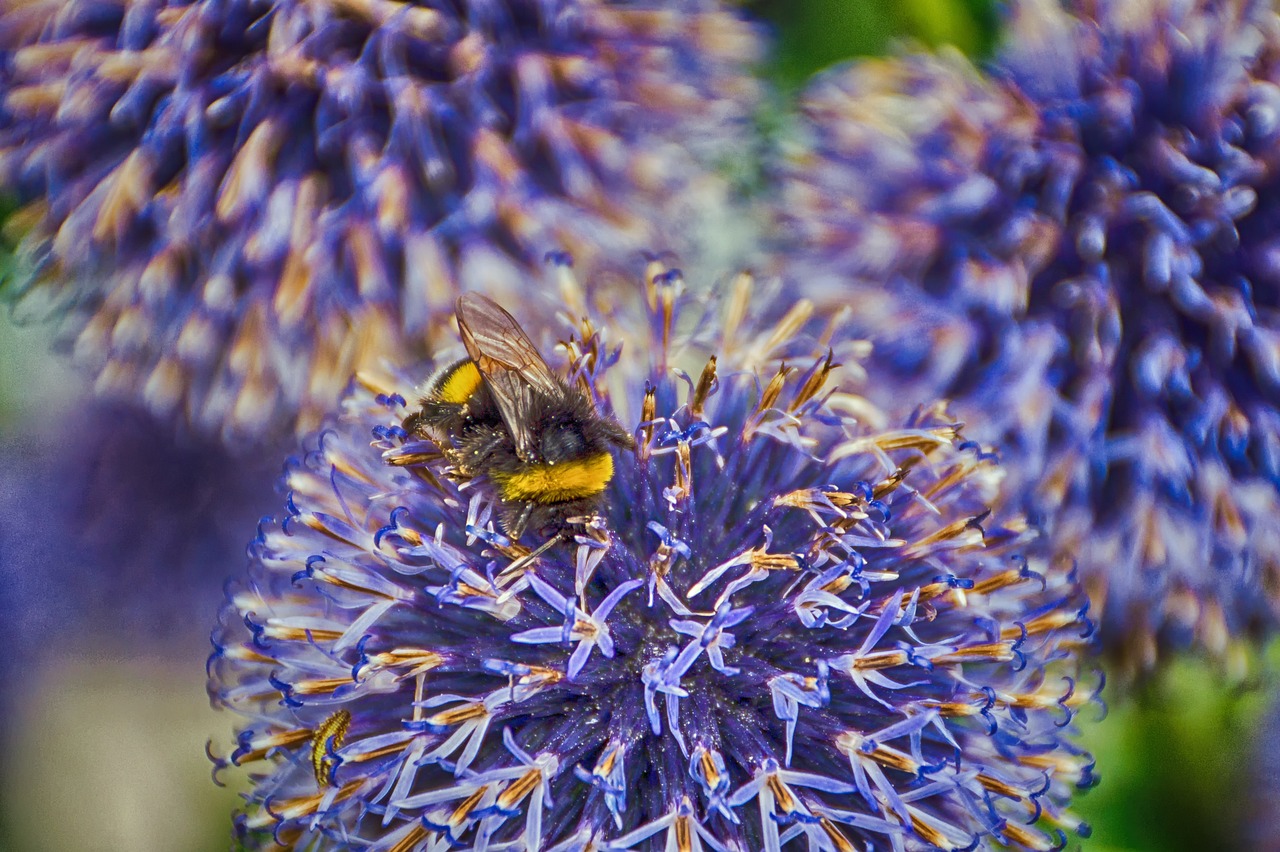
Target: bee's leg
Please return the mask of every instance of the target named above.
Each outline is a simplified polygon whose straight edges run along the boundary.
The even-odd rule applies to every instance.
[[[402,420],[401,426],[410,436],[425,436],[425,428],[422,419],[422,413],[420,410],[409,415]]]
[[[516,575],[554,545],[559,542],[564,540],[563,534],[558,534],[549,538],[530,553],[520,557],[504,568],[498,577],[500,582],[503,578]]]
[[[532,502],[526,502],[522,510],[510,527],[509,534],[513,542],[518,542],[530,520],[533,511],[536,505]]]
[[[457,448],[456,463],[460,470],[470,476],[476,475],[483,468],[486,461],[508,439],[502,430],[476,429],[467,432]]]

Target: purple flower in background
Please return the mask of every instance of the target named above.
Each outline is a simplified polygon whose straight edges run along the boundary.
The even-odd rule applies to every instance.
[[[1273,693],[1269,707],[1261,715],[1254,738],[1257,745],[1251,749],[1252,757],[1247,778],[1248,801],[1245,806],[1242,822],[1244,835],[1251,848],[1262,849],[1274,848],[1280,844],[1280,704]]]
[[[876,342],[875,368],[910,380],[913,397],[949,396],[972,434],[1007,448],[1011,493],[1022,492],[1033,515],[1044,517],[1059,553],[1073,555],[1103,616],[1104,641],[1132,673],[1153,666],[1161,646],[1194,644],[1221,656],[1250,631],[1273,626],[1280,603],[1280,313],[1278,137],[1280,133],[1280,23],[1269,3],[1023,2],[1013,2],[1005,46],[987,79],[956,57],[910,57],[833,72],[814,84],[805,106],[810,145],[794,161],[782,210],[802,259],[788,260],[818,299],[853,302],[855,329]]]
[[[0,623],[0,637],[11,651],[0,665],[4,687],[0,702],[32,687],[44,666],[65,657],[198,659],[203,632],[193,614],[211,610],[221,597],[228,566],[244,559],[245,527],[279,502],[272,484],[278,467],[231,456],[222,447],[191,439],[176,441],[168,428],[142,413],[124,406],[91,401],[57,414],[56,427],[34,428],[24,423],[0,444]]]
[[[685,294],[679,274],[651,269],[644,288],[597,321],[579,319],[553,350],[543,328],[526,328],[549,358],[636,433],[638,452],[617,453],[600,514],[571,524],[571,539],[510,541],[495,526],[494,496],[480,479],[458,484],[434,443],[404,433],[414,378],[363,375],[338,416],[286,469],[287,516],[261,527],[248,575],[231,588],[215,634],[209,687],[214,703],[240,714],[237,749],[218,763],[248,766],[253,784],[236,825],[245,843],[401,849],[686,850],[1055,848],[1068,830],[1087,832],[1068,808],[1073,788],[1091,783],[1091,759],[1069,740],[1076,711],[1095,699],[1076,662],[1091,640],[1085,598],[1069,569],[1037,557],[1024,523],[991,508],[1001,470],[939,410],[924,410],[896,429],[868,429],[854,415],[875,412],[839,386],[840,361],[857,347],[831,349],[804,301],[765,323],[754,313],[751,281],[744,276],[710,299]],[[561,283],[575,305],[591,297],[567,273]],[[630,330],[620,352],[614,325]]]
[[[25,205],[9,224],[19,232],[22,273],[10,295],[59,304],[77,357],[96,372],[99,389],[138,397],[158,413],[179,412],[199,428],[234,440],[288,427],[312,429],[355,371],[428,349],[460,290],[482,285],[494,294],[512,294],[548,251],[571,251],[583,262],[645,248],[693,250],[699,205],[715,205],[724,186],[705,170],[713,156],[730,156],[757,89],[747,72],[760,50],[754,30],[712,0],[536,0],[269,2],[247,0],[70,2],[12,0],[1,7],[0,183]]]

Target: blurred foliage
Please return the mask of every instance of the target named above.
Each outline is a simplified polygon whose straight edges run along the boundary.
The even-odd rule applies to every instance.
[[[83,392],[84,383],[61,354],[55,353],[51,325],[23,319],[15,323],[11,306],[0,300],[0,431],[30,427],[39,422],[48,422],[52,415],[58,415],[75,406],[73,395]]]
[[[769,73],[786,88],[794,89],[815,72],[846,58],[887,53],[895,42],[912,41],[931,46],[950,44],[973,56],[985,56],[994,44],[998,20],[995,0],[753,0],[746,5],[750,11],[772,24],[778,50]]]
[[[1079,797],[1075,810],[1092,825],[1093,835],[1083,846],[1092,852],[1176,852],[1183,850],[1245,849],[1242,827],[1253,797],[1255,753],[1262,740],[1258,733],[1266,711],[1276,696],[1280,643],[1274,643],[1266,654],[1258,654],[1250,663],[1251,677],[1238,683],[1227,682],[1215,664],[1196,658],[1181,658],[1131,696],[1120,698],[1114,685],[1105,691],[1111,710],[1099,724],[1083,719],[1084,746],[1097,757],[1101,784]]]
[[[225,732],[224,720],[209,707],[197,655],[126,660],[99,647],[44,671],[10,722],[0,774],[1,849],[28,852],[78,852],[82,850],[169,850],[173,852],[210,852],[227,849],[231,839],[230,812],[239,804],[238,789],[214,786],[204,745],[212,732]],[[214,746],[225,754],[233,744],[221,741]],[[243,784],[243,779],[231,775],[225,781]]]

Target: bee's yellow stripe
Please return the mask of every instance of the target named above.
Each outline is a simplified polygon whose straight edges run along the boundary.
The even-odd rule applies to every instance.
[[[612,458],[608,451],[581,459],[553,464],[533,464],[516,473],[495,473],[491,474],[503,500],[511,502],[558,503],[590,497],[601,493],[611,479],[614,471]]]
[[[440,379],[435,392],[436,399],[440,402],[458,405],[465,404],[481,385],[481,374],[473,361],[468,360],[460,363]]]

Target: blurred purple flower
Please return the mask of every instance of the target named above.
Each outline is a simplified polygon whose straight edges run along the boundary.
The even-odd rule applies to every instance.
[[[280,427],[313,428],[355,371],[428,349],[460,290],[482,285],[491,293],[513,294],[547,251],[570,251],[583,262],[645,249],[688,249],[695,239],[695,206],[715,204],[709,160],[735,152],[757,88],[748,71],[760,52],[755,30],[713,0],[472,0],[465,2],[203,0],[199,2],[11,0],[0,7],[0,183],[25,205],[14,217],[24,270],[10,294],[61,304],[77,357],[96,372],[99,389],[139,397],[157,413],[179,412],[203,431],[253,438]]]
[[[956,57],[909,57],[832,72],[814,85],[805,103],[811,146],[794,160],[781,210],[804,259],[786,261],[821,301],[848,301],[860,308],[853,329],[876,343],[875,367],[910,383],[911,397],[949,396],[974,435],[1006,447],[1011,487],[1050,528],[1059,553],[1075,555],[1096,603],[1104,607],[1104,641],[1134,672],[1154,665],[1160,646],[1193,644],[1221,655],[1258,627],[1274,627],[1280,605],[1280,229],[1280,67],[1280,21],[1266,2],[1047,2],[1013,2],[1005,46],[987,79]]]
[[[1264,850],[1280,848],[1280,703],[1273,688],[1269,707],[1261,714],[1251,750],[1252,764],[1246,782],[1242,785],[1248,798],[1242,820],[1244,836],[1249,849]]]
[[[0,639],[10,651],[4,655],[4,699],[11,699],[45,665],[64,655],[196,656],[205,637],[196,614],[215,610],[229,566],[244,559],[245,528],[278,502],[273,484],[278,467],[228,455],[222,448],[194,440],[176,441],[164,425],[137,411],[120,405],[90,402],[61,415],[57,428],[15,430],[0,445]]]
[[[219,764],[247,765],[253,785],[237,825],[245,843],[390,848],[780,850],[1056,848],[1062,829],[1087,832],[1067,808],[1074,787],[1091,782],[1091,760],[1068,739],[1077,709],[1093,702],[1093,687],[1074,678],[1091,630],[1084,595],[1067,570],[1034,557],[1024,523],[988,510],[1001,471],[939,411],[922,411],[899,429],[868,431],[852,417],[865,403],[837,387],[838,366],[803,302],[766,324],[756,316],[749,279],[739,278],[726,295],[688,294],[675,274],[651,269],[641,313],[617,305],[598,325],[583,319],[558,347],[572,376],[635,429],[640,450],[618,457],[601,515],[530,561],[530,542],[510,542],[494,529],[492,498],[480,482],[459,488],[431,442],[407,436],[401,425],[413,379],[367,377],[347,396],[342,414],[287,466],[288,516],[261,527],[248,576],[232,589],[216,632],[209,687],[214,702],[241,715],[237,749]],[[630,330],[625,356],[612,344],[615,323]]]

